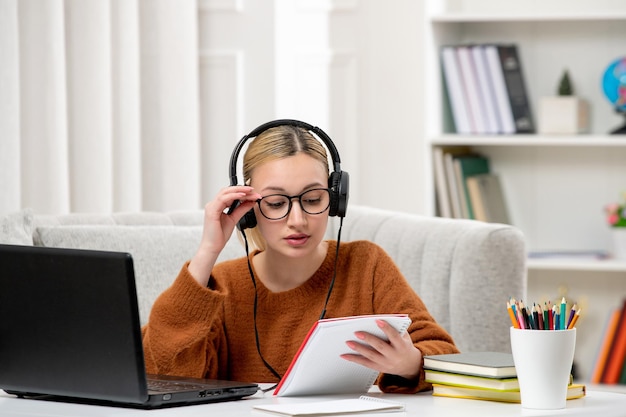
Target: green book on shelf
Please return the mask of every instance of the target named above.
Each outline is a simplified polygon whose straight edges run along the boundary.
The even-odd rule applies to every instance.
[[[454,354],[430,355],[424,357],[424,370],[433,370],[485,377],[498,378],[510,378],[517,377],[513,358],[511,353],[493,352],[483,352],[466,352]]]
[[[459,155],[454,158],[454,167],[456,179],[459,189],[463,213],[463,217],[470,219],[475,219],[475,216],[467,184],[467,179],[470,177],[481,174],[486,174],[490,172],[489,160],[484,156],[476,154],[470,154],[466,155]]]

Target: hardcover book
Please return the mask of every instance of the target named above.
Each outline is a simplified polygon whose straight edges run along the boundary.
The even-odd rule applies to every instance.
[[[455,354],[431,355],[424,357],[424,370],[434,370],[486,377],[499,378],[508,378],[517,377],[512,354],[499,352],[488,352],[466,352]]]
[[[487,389],[472,388],[433,384],[433,395],[437,396],[459,398],[483,400],[504,402],[521,403],[520,391],[502,391]],[[582,384],[572,384],[568,386],[567,395],[568,400],[584,397],[586,394],[586,387]]]
[[[613,339],[607,358],[607,362],[605,366],[601,382],[607,384],[616,384],[620,383],[622,370],[626,361],[626,298],[623,303]]]
[[[448,372],[429,370],[425,370],[425,381],[434,384],[459,386],[471,388],[491,389],[503,391],[519,390],[519,383],[517,378],[492,378]]]
[[[466,185],[473,210],[474,218],[481,221],[506,224],[511,224],[503,189],[499,178],[496,174],[489,173],[485,174],[480,174],[466,178]]]
[[[459,184],[459,190],[461,202],[461,206],[464,218],[475,219],[475,215],[467,184],[467,179],[470,177],[481,174],[486,174],[490,172],[490,166],[488,158],[478,154],[469,154],[467,155],[460,155],[454,158],[454,167],[457,184]]]
[[[453,204],[459,204],[455,201],[458,200],[457,196],[452,196],[448,176],[447,162],[445,160],[445,155],[449,154],[453,156],[467,154],[471,153],[471,148],[467,146],[438,146],[433,149],[433,164],[438,212],[440,217],[454,218],[456,213],[453,209]],[[451,201],[454,197],[455,202]]]

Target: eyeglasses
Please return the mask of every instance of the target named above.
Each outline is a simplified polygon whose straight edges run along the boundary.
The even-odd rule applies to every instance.
[[[299,195],[291,196],[280,194],[273,194],[263,197],[257,201],[261,214],[266,218],[270,220],[278,220],[286,217],[291,211],[293,199],[298,199],[300,206],[305,213],[312,215],[321,214],[329,208],[330,204],[330,190],[326,188],[318,188],[305,191]]]

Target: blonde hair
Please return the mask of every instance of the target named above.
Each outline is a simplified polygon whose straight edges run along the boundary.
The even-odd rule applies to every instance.
[[[243,162],[243,175],[245,184],[249,184],[256,168],[268,162],[297,155],[303,153],[321,162],[329,174],[329,167],[326,149],[319,140],[314,137],[310,132],[303,128],[290,125],[281,125],[264,131],[251,141],[244,155]],[[257,228],[246,229],[246,234],[252,249],[266,250],[266,242]]]

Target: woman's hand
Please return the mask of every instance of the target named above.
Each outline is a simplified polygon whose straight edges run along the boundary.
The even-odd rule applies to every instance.
[[[204,214],[204,222],[202,238],[199,248],[189,264],[189,271],[196,280],[203,286],[207,286],[212,269],[219,255],[230,238],[237,223],[245,213],[252,209],[255,203],[261,196],[249,186],[228,186],[219,191],[214,200],[205,205]],[[231,213],[227,214],[227,210],[238,200],[239,204]]]
[[[422,352],[414,346],[410,337],[407,332],[398,333],[398,331],[386,322],[382,320],[377,320],[377,324],[389,339],[389,342],[369,333],[363,332],[355,332],[355,336],[360,341],[347,341],[346,343],[349,348],[356,352],[355,354],[344,354],[340,356],[345,359],[352,362],[357,363],[382,373],[397,375],[403,378],[411,380],[417,378],[421,372],[422,360]]]

